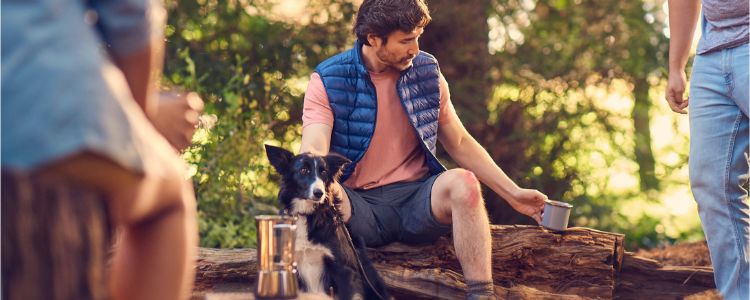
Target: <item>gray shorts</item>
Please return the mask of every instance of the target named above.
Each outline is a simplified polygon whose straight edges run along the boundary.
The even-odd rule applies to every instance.
[[[348,224],[352,234],[362,238],[368,247],[376,247],[397,241],[407,244],[422,244],[434,242],[437,238],[450,232],[453,226],[438,223],[431,211],[431,189],[438,174],[419,181],[395,183],[367,190],[354,190],[344,187],[350,201],[352,209],[352,215]]]

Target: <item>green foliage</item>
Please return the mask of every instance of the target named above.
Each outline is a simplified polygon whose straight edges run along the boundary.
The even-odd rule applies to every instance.
[[[666,61],[668,43],[664,33],[664,15],[660,1],[538,1],[494,0],[488,15],[498,36],[491,43],[496,68],[492,69],[493,81],[502,83],[488,102],[489,120],[484,135],[509,148],[526,149],[522,153],[500,149],[494,152],[502,166],[509,165],[509,174],[523,185],[541,189],[551,198],[569,201],[576,206],[571,220],[572,224],[625,233],[628,245],[648,247],[675,240],[654,231],[653,217],[646,215],[634,221],[620,211],[623,206],[634,201],[654,202],[665,196],[659,193],[659,180],[672,180],[669,173],[656,174],[654,169],[670,168],[655,161],[651,149],[650,114],[651,106],[650,89],[658,83]],[[640,178],[640,187],[622,182],[625,177]],[[679,237],[685,238],[700,230],[697,226]],[[628,173],[637,175],[617,176]]]
[[[466,126],[509,175],[522,186],[539,189],[553,198],[572,202],[575,206],[571,224],[625,233],[629,247],[650,246],[698,236],[699,226],[674,234],[659,228],[660,219],[653,213],[634,218],[622,207],[635,201],[653,203],[669,187],[687,184],[675,175],[686,160],[686,148],[667,148],[679,157],[669,163],[656,161],[647,175],[659,177],[664,186],[654,185],[656,191],[644,192],[626,181],[648,164],[649,150],[640,154],[635,150],[652,141],[642,139],[643,127],[633,122],[639,95],[641,106],[662,82],[660,73],[667,56],[660,2],[626,1],[562,1],[472,0],[489,8],[484,12],[471,5],[456,5],[451,1],[433,1],[432,11],[441,10],[454,18],[435,19],[427,30],[441,30],[424,41],[434,47],[436,54],[452,87],[452,98]],[[303,95],[308,76],[319,62],[349,46],[353,40],[351,25],[357,7],[349,0],[313,0],[292,19],[279,12],[280,5],[298,2],[265,0],[168,0],[166,83],[199,92],[207,102],[205,122],[195,138],[196,144],[183,155],[194,168],[193,179],[199,205],[201,245],[211,247],[254,247],[255,237],[254,215],[276,213],[277,176],[265,159],[264,142],[298,150]],[[649,105],[637,113],[648,121]],[[475,31],[489,30],[490,41],[483,33],[471,35]],[[462,50],[453,57],[445,55],[456,49]]]
[[[195,168],[194,181],[199,207],[201,245],[211,247],[254,247],[255,237],[254,215],[276,213],[275,201],[277,176],[266,161],[263,143],[271,143],[290,148],[299,137],[299,124],[302,102],[302,88],[293,84],[301,81],[320,60],[346,47],[348,36],[336,29],[348,22],[354,11],[353,4],[332,2],[318,12],[329,16],[325,22],[302,25],[275,19],[267,12],[271,5],[265,2],[180,0],[167,2],[170,18],[168,23],[165,77],[167,83],[199,92],[206,101],[206,113],[211,117],[196,138],[198,145],[186,152],[185,157]]]

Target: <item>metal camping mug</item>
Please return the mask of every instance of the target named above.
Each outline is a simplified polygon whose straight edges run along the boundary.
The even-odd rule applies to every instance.
[[[298,289],[296,263],[294,259],[297,217],[272,215],[256,216],[257,242],[258,278],[255,292],[256,298],[264,298],[285,299],[296,298]]]
[[[546,200],[542,220],[542,226],[552,230],[559,231],[563,231],[567,228],[572,205],[564,202],[552,200]]]

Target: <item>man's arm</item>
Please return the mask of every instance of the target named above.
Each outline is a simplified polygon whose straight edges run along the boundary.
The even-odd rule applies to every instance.
[[[439,128],[439,140],[451,157],[462,167],[475,173],[478,179],[489,187],[499,195],[508,201],[511,206],[517,211],[533,218],[538,222],[541,222],[541,210],[547,197],[539,191],[530,189],[524,189],[517,186],[492,159],[488,153],[467,131],[456,114],[451,114],[446,122]]]
[[[688,105],[688,99],[684,98],[685,87],[686,83],[685,67],[687,63],[694,33],[700,9],[700,0],[669,0],[668,4],[669,8],[670,45],[669,52],[669,75],[668,84],[665,97],[672,110],[678,113],[685,114],[685,109]]]
[[[304,127],[302,134],[301,145],[299,153],[309,152],[318,155],[326,155],[329,151],[332,129],[329,125],[320,123],[315,123]]]
[[[318,73],[312,73],[304,96],[302,121],[303,125],[301,145],[299,153],[309,152],[316,155],[327,155],[329,150],[334,120],[333,112],[331,108],[326,90]]]

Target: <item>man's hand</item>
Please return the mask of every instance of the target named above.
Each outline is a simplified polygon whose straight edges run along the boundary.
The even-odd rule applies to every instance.
[[[671,109],[675,112],[682,114],[686,114],[688,112],[684,109],[688,107],[688,99],[683,97],[685,90],[686,80],[686,76],[684,70],[674,70],[669,72],[668,84],[665,97]]]
[[[179,151],[183,150],[190,145],[199,120],[199,116],[203,109],[204,105],[203,101],[196,93],[176,92],[167,91],[159,93],[159,99],[157,103],[158,108],[155,115],[151,118],[152,122],[156,128],[167,140],[173,147]]]
[[[512,199],[508,199],[508,203],[517,211],[532,218],[537,221],[537,223],[541,224],[541,214],[545,204],[545,200],[548,199],[546,195],[534,189],[520,189],[514,193]]]

